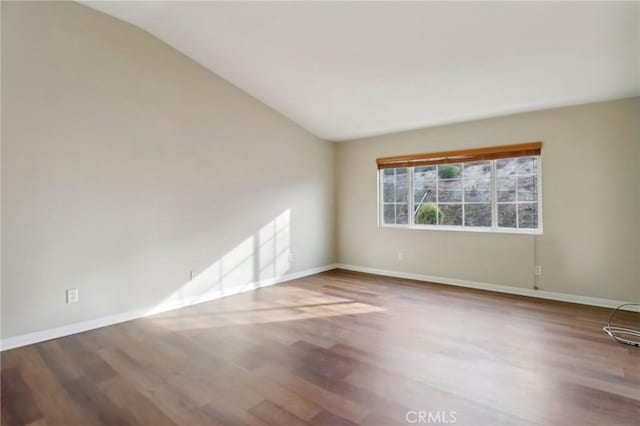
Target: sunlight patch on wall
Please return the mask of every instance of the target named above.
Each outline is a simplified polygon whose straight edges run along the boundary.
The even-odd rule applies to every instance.
[[[260,228],[256,233],[247,237],[222,256],[215,260],[206,268],[194,276],[161,302],[147,312],[148,315],[191,304],[214,299],[252,289],[268,284],[288,273],[291,269],[290,254],[290,209],[287,209]]]
[[[290,211],[286,210],[272,221],[261,228],[258,234],[259,242],[259,279],[278,278],[284,275],[291,268],[290,261]]]

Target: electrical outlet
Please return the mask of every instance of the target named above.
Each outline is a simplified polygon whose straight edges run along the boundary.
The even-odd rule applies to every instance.
[[[79,299],[78,289],[73,288],[75,289],[70,289],[66,290],[66,303],[68,304],[73,303],[77,303]]]
[[[535,275],[538,276],[542,276],[542,265],[535,265]]]
[[[402,251],[398,251],[398,259],[399,261],[403,261],[404,259],[404,252]]]

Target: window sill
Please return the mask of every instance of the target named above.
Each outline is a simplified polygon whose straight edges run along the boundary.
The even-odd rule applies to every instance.
[[[470,227],[444,226],[412,225],[414,226],[406,225],[398,225],[380,224],[379,228],[401,229],[410,230],[442,231],[464,232],[477,233],[517,234],[528,235],[543,235],[542,229],[516,229],[500,228]]]

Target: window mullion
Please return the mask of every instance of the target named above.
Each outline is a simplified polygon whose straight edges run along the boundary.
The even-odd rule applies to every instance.
[[[398,201],[398,169],[394,169],[394,201],[393,199],[394,205],[394,222],[397,226],[399,223],[398,219],[399,213],[398,204],[397,199]]]
[[[519,200],[518,194],[519,182],[519,176],[516,168],[516,173],[515,177],[516,181],[515,190],[515,200],[516,220],[516,229],[519,229]]]
[[[492,189],[491,187],[492,200],[491,205],[492,203],[492,229],[496,229],[498,227],[498,223],[497,219],[498,217],[497,194],[497,183],[496,164],[496,160],[491,160],[491,183]]]
[[[461,174],[460,178],[461,184],[461,191],[462,213],[462,227],[466,227],[465,208],[465,193],[464,189],[465,181],[465,175],[464,171],[465,165],[461,163]]]
[[[435,178],[436,184],[436,196],[435,200],[436,210],[436,226],[440,226],[440,217],[439,213],[440,209],[439,194],[439,165],[437,165],[435,170],[436,172]]]
[[[383,222],[383,217],[381,221],[381,213],[384,214],[383,200],[384,195],[383,192],[382,183],[384,176],[379,168],[377,171],[377,202],[378,206],[377,215],[377,221],[379,228]]]
[[[414,175],[414,167],[412,167],[407,169],[408,177],[408,195],[407,200],[408,202],[407,211],[408,216],[409,214],[408,223],[410,227],[414,226],[414,216],[413,212],[414,206],[414,187],[413,189],[414,181],[413,182]]]
[[[537,157],[536,162],[536,190],[537,194],[536,199],[537,229],[540,230],[542,229],[542,196],[541,191],[542,185],[541,176],[542,166],[541,161],[541,157]]]

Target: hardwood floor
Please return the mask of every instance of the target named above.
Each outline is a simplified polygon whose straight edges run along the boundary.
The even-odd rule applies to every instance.
[[[8,351],[2,353],[2,425],[131,425],[254,425],[377,425],[453,423],[468,425],[638,425],[640,421],[640,350],[614,342],[601,332],[609,310],[336,270],[275,286],[142,319]],[[625,312],[626,321],[638,321],[637,315]]]

